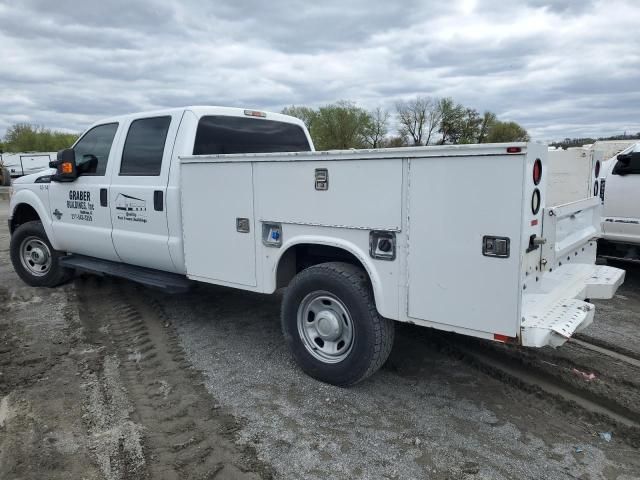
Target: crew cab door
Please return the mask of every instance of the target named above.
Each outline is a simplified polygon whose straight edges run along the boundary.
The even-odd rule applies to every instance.
[[[84,172],[72,182],[53,182],[49,183],[49,200],[55,244],[58,250],[110,260],[117,262],[118,258],[111,239],[112,228],[110,211],[107,199],[109,184],[109,177],[115,160],[114,145],[118,131],[119,123],[109,123],[95,126],[84,134],[74,147],[77,163],[81,164],[87,155],[92,155],[98,160],[91,172]]]
[[[177,114],[135,118],[125,125],[126,135],[118,156],[117,168],[113,171],[109,195],[113,228],[112,233],[113,244],[118,255],[122,262],[172,272],[176,270],[169,253],[169,236],[167,219],[166,194],[170,164],[175,136],[182,113]]]
[[[614,160],[615,164],[606,179],[604,190],[603,229],[607,239],[621,242],[640,243],[640,150],[628,153],[628,161]]]

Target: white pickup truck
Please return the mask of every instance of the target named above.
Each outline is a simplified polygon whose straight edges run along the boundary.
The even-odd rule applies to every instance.
[[[599,244],[598,253],[604,257],[640,261],[640,142],[631,146],[616,156],[604,162],[599,182],[599,192],[604,206],[603,211],[602,226],[603,234]]]
[[[600,200],[595,196],[567,205],[545,209],[544,169],[547,146],[531,143],[471,145],[316,152],[302,121],[279,114],[219,107],[191,107],[109,118],[90,127],[71,149],[60,152],[54,170],[17,179],[10,204],[11,258],[18,275],[31,286],[55,286],[68,279],[74,270],[115,275],[171,291],[183,291],[193,280],[268,294],[287,286],[282,303],[282,330],[295,359],[308,375],[341,386],[353,385],[375,372],[385,361],[393,344],[395,320],[477,337],[535,347],[561,344],[592,321],[595,311],[588,298],[610,298],[624,279],[624,270],[594,264],[600,221]]]

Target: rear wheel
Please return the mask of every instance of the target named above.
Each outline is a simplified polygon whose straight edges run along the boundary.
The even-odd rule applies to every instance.
[[[39,286],[54,287],[72,278],[73,270],[59,266],[59,258],[64,254],[53,249],[48,239],[42,223],[38,221],[31,221],[18,226],[11,237],[10,252],[12,263],[16,272],[24,282],[31,286]]]
[[[376,309],[373,294],[366,274],[361,268],[346,263],[333,262],[313,266],[300,272],[291,283],[284,296],[282,307],[282,327],[285,338],[296,361],[307,374],[321,381],[340,386],[350,386],[362,381],[380,368],[387,359],[392,347],[394,335],[393,322],[380,316]]]
[[[9,169],[5,167],[0,167],[0,186],[10,186],[11,184],[11,178]]]

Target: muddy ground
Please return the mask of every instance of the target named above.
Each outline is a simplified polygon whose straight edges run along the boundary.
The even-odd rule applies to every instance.
[[[484,344],[401,324],[390,360],[376,376],[352,389],[340,389],[316,382],[300,372],[284,348],[279,327],[279,296],[264,296],[204,285],[183,296],[168,296],[123,281],[83,276],[56,290],[28,288],[18,280],[9,263],[5,202],[0,201],[0,479],[60,478],[113,479],[160,478],[307,478],[312,479],[391,478],[477,479],[494,478],[537,478],[626,479],[640,478],[640,452],[635,430],[606,415],[596,415],[579,405],[496,372],[463,352],[469,348],[488,352],[504,365],[517,365],[564,385],[633,422],[640,419],[640,367],[573,344],[558,350],[495,350]],[[640,268],[631,267],[627,282],[613,301],[599,303],[594,325],[581,334],[584,340],[606,346],[619,346],[624,354],[640,356]],[[598,433],[612,432],[609,443]]]

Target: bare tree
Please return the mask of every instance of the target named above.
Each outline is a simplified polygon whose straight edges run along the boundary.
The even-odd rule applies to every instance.
[[[418,97],[409,101],[401,101],[396,104],[396,108],[400,125],[400,132],[402,136],[407,136],[413,141],[414,145],[425,145],[430,143],[433,132],[437,131],[442,117],[442,113],[439,107],[439,100],[428,97]]]
[[[388,132],[388,123],[390,115],[388,111],[387,111],[379,107],[369,113],[369,120],[365,130],[365,140],[367,144],[373,148],[379,148],[383,147],[385,138]]]

